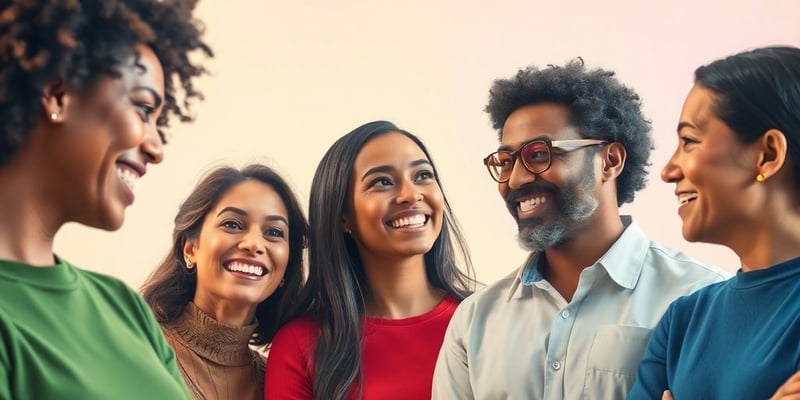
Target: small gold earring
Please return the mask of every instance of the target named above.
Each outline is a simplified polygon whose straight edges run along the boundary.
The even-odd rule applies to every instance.
[[[756,177],[756,181],[760,183],[764,182],[766,179],[766,178],[763,174],[759,173]]]

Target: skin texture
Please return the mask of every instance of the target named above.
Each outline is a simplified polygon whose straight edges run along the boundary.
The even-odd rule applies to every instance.
[[[775,393],[769,400],[796,400],[800,399],[800,371],[789,378]],[[672,400],[671,398],[664,400]]]
[[[579,225],[591,216],[598,207],[598,201],[593,191],[595,177],[592,169],[591,162],[587,163],[586,149],[559,155],[554,148],[552,155],[552,163],[549,169],[538,175],[529,172],[522,164],[521,160],[517,159],[509,181],[497,184],[499,192],[505,201],[512,216],[517,222],[519,229],[519,239],[522,246],[529,250],[539,250],[561,243],[570,235],[570,230]],[[500,149],[512,151],[519,149],[522,144],[535,138],[548,138],[552,140],[581,139],[580,135],[569,125],[567,108],[550,104],[539,104],[520,108],[511,114],[504,125]],[[530,210],[523,211],[519,203],[533,198],[538,203]]]
[[[350,211],[346,213],[344,225],[354,239],[363,263],[369,287],[367,299],[367,315],[398,318],[421,314],[428,311],[441,301],[443,294],[429,283],[425,271],[424,255],[430,250],[442,230],[444,203],[442,192],[434,177],[434,171],[424,153],[411,139],[399,133],[389,133],[378,136],[366,143],[356,157],[353,170]],[[395,228],[392,223],[402,218],[411,219],[421,217],[424,223]]]
[[[128,63],[119,68],[120,77],[103,76],[93,87],[78,92],[57,81],[45,87],[40,101],[41,113],[36,127],[29,133],[25,142],[0,169],[0,202],[6,206],[0,212],[0,258],[41,266],[53,266],[52,246],[55,235],[66,222],[74,222],[105,230],[117,230],[123,222],[125,208],[134,202],[135,181],[146,173],[147,165],[160,163],[163,158],[162,142],[156,126],[164,93],[163,73],[158,59],[148,47],[140,45],[138,59],[132,54]]]
[[[616,179],[624,168],[626,155],[625,147],[613,141],[598,147],[595,151],[582,149],[564,154],[554,154],[550,168],[539,175],[530,173],[518,160],[508,182],[498,184],[499,191],[513,217],[518,221],[521,246],[533,250],[543,249],[546,265],[541,272],[566,301],[570,301],[575,292],[581,271],[600,257],[617,239],[623,230],[617,205]],[[539,103],[519,108],[510,114],[504,125],[499,149],[516,151],[523,143],[536,138],[549,138],[553,140],[580,139],[582,135],[570,124],[568,107],[553,103]],[[539,197],[539,204],[529,210],[521,211],[520,202]]]
[[[394,258],[415,255],[420,257],[429,250],[441,231],[443,215],[443,200],[442,193],[434,178],[433,170],[424,154],[415,143],[402,134],[390,133],[376,138],[365,145],[355,159],[352,195],[352,210],[347,218],[347,223],[362,255],[371,258],[385,257]],[[419,228],[393,228],[390,222],[400,217],[410,217],[421,215],[426,217],[426,223]]]
[[[42,103],[55,132],[48,139],[52,143],[45,148],[46,158],[54,165],[52,170],[58,177],[53,176],[50,194],[63,201],[62,219],[106,230],[116,230],[123,224],[125,208],[133,203],[135,187],[128,186],[120,176],[119,169],[128,171],[135,180],[146,173],[147,163],[161,163],[163,156],[162,142],[155,124],[163,103],[164,79],[160,63],[150,48],[140,45],[137,50],[140,54],[138,60],[133,59],[120,71],[121,79],[103,78],[93,90],[85,94],[74,93],[67,90],[61,92],[59,86],[52,87]]]
[[[252,322],[258,304],[267,299],[282,283],[289,257],[289,219],[286,207],[279,195],[272,187],[256,180],[247,180],[233,186],[205,216],[199,238],[187,240],[183,250],[192,267],[197,269],[197,286],[193,301],[198,307],[218,321],[239,326],[247,325]],[[231,263],[260,266],[268,272],[259,276],[230,271]]]
[[[677,148],[662,171],[662,180],[676,185],[676,195],[697,195],[695,199],[679,205],[678,212],[683,222],[682,232],[685,239],[692,242],[704,242],[728,245],[735,241],[738,229],[732,229],[731,221],[745,222],[759,214],[758,206],[764,199],[756,188],[758,143],[747,145],[741,142],[733,131],[713,113],[714,93],[701,86],[695,86],[690,92],[684,104],[678,128],[679,143]]]

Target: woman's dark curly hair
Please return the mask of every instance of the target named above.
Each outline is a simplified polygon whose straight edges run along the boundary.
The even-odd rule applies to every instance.
[[[490,90],[489,102],[484,110],[490,114],[493,127],[502,137],[502,129],[508,116],[516,110],[524,106],[550,102],[568,107],[571,122],[583,137],[619,142],[625,147],[627,154],[625,167],[616,180],[618,205],[633,201],[635,192],[645,186],[650,153],[653,148],[650,123],[642,114],[640,97],[630,88],[620,83],[615,77],[615,72],[600,69],[586,70],[583,60],[579,58],[568,63],[564,67],[552,66],[541,70],[532,66],[520,70],[513,78],[496,80]]]
[[[80,91],[89,89],[102,76],[119,76],[118,68],[129,60],[137,44],[146,44],[154,50],[164,70],[165,84],[165,99],[164,110],[156,123],[164,128],[173,115],[184,121],[191,121],[188,106],[192,98],[202,99],[202,95],[193,87],[192,79],[206,72],[204,68],[190,61],[190,54],[198,50],[213,58],[212,50],[201,39],[204,27],[192,16],[197,0],[0,0],[0,165],[4,164],[21,146],[41,115],[40,99],[46,86],[62,81],[70,90]],[[175,96],[178,84],[184,93],[184,100],[180,103]]]

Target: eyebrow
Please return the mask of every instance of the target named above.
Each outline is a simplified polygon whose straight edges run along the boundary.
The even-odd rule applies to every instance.
[[[239,215],[243,217],[249,216],[247,212],[239,208],[231,206],[229,206],[222,209],[217,215],[218,218],[221,215],[226,212],[231,212]],[[288,220],[284,217],[280,215],[267,215],[264,219],[268,221],[278,221],[282,222],[288,226],[289,225]]]
[[[677,127],[677,132],[680,132],[682,129],[687,128],[697,129],[696,126],[689,122],[685,121],[680,121]]]
[[[132,89],[135,91],[147,91],[153,96],[155,104],[154,103],[154,108],[159,108],[163,102],[163,100],[161,96],[153,89],[149,87],[145,86],[137,86]]]
[[[547,140],[552,140],[549,136],[543,135],[530,139],[524,141],[523,144],[538,140],[544,141]],[[513,148],[510,146],[500,145],[497,150],[500,151],[513,151]]]
[[[362,176],[361,181],[363,181],[367,176],[378,173],[388,173],[393,171],[396,169],[392,166],[388,165],[383,165],[381,166],[374,167],[370,169]],[[425,159],[420,159],[410,162],[409,166],[413,168],[421,165],[425,165],[432,166],[429,160]]]

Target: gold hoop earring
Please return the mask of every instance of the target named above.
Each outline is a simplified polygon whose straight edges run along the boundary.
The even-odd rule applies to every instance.
[[[756,182],[763,183],[766,179],[766,178],[763,174],[759,173],[758,175],[757,173],[756,179],[755,177]]]

